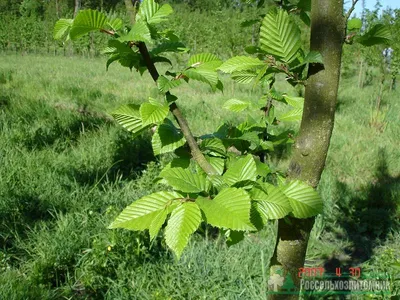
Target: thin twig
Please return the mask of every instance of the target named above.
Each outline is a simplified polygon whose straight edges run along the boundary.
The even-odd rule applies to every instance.
[[[355,8],[356,3],[357,5],[358,0],[352,0],[352,5],[348,11],[346,15],[346,22],[348,21],[351,15]]]
[[[214,167],[206,160],[197,143],[190,129],[186,120],[183,116],[181,112],[175,102],[169,103],[169,109],[174,116],[179,125],[182,132],[187,142],[192,154],[193,158],[206,173],[210,175],[216,175],[218,174]],[[152,78],[156,83],[159,76],[159,74],[152,60],[147,48],[146,44],[143,42],[134,43],[138,48],[141,55]],[[167,91],[166,96],[171,95]]]
[[[101,32],[114,36],[115,34],[115,32],[110,30],[102,29],[100,29],[100,33]]]

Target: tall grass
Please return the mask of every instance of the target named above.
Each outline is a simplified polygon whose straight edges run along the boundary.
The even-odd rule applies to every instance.
[[[157,89],[147,74],[143,77],[113,64],[106,73],[104,59],[93,59],[13,55],[0,57],[0,299],[101,299],[264,299],[266,295],[266,265],[272,253],[275,237],[273,223],[260,233],[248,235],[244,242],[229,248],[224,245],[223,236],[204,228],[195,235],[180,261],[176,262],[160,237],[150,244],[147,234],[120,230],[106,230],[107,226],[124,207],[140,197],[160,188],[152,182],[169,157],[154,157],[151,152],[150,137],[147,133],[136,139],[115,124],[107,113],[122,104],[143,102],[148,96],[157,97]],[[366,271],[387,272],[396,279],[400,245],[399,225],[400,177],[400,155],[398,149],[400,130],[398,91],[385,93],[383,105],[387,106],[386,126],[383,132],[369,125],[372,104],[376,98],[377,88],[370,85],[361,90],[355,88],[357,77],[342,80],[334,132],[326,166],[319,189],[326,204],[323,214],[317,218],[308,252],[307,265],[326,265],[334,259],[343,266],[361,265]],[[197,84],[180,86],[175,94],[196,135],[210,132],[223,122],[238,122],[241,118],[222,109],[222,103],[231,98],[256,100],[261,92],[226,81],[224,93],[214,94],[206,87]],[[276,168],[284,169],[288,158],[269,158]],[[394,291],[400,284],[394,280]],[[279,88],[288,88],[282,81]]]

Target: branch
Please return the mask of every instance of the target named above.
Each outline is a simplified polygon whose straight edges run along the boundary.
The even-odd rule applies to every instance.
[[[108,34],[114,36],[115,34],[115,32],[110,30],[102,29],[100,29],[100,32]]]
[[[346,22],[347,22],[355,8],[356,3],[357,5],[358,0],[352,0],[352,5],[348,11],[345,17],[346,18]]]
[[[181,112],[175,102],[169,103],[169,109],[174,116],[179,125],[191,151],[191,153],[194,159],[205,172],[210,175],[216,175],[218,174],[214,168],[205,158],[203,154],[200,150],[198,145],[192,133],[186,120],[183,116]],[[152,78],[156,83],[159,76],[159,74],[151,58],[145,43],[143,42],[134,43],[138,48],[141,55]],[[167,91],[166,96],[171,95]]]

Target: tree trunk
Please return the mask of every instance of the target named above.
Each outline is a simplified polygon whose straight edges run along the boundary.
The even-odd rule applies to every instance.
[[[74,18],[75,18],[79,11],[81,6],[81,0],[75,0],[74,14]]]
[[[325,65],[311,64],[309,68],[309,76],[305,91],[305,100],[302,120],[299,133],[294,146],[293,156],[289,168],[289,179],[300,179],[316,189],[324,167],[334,123],[334,119],[339,81],[342,47],[345,35],[345,19],[343,15],[343,0],[312,0],[310,49],[321,53]],[[305,259],[309,236],[314,223],[314,218],[304,219],[289,218],[279,220],[278,227],[277,244],[270,264],[270,275],[277,274],[293,281],[293,290],[300,290],[299,268],[303,268]],[[270,299],[298,299],[299,295],[270,294]],[[285,292],[281,287],[281,293]],[[271,291],[272,286],[269,282]]]

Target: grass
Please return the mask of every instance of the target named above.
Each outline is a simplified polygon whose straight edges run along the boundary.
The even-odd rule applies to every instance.
[[[249,234],[243,242],[227,249],[222,237],[204,230],[195,235],[180,261],[176,262],[160,237],[150,245],[147,234],[120,230],[106,230],[107,226],[124,207],[140,197],[158,189],[152,182],[168,157],[156,158],[151,153],[149,135],[134,139],[110,119],[107,113],[125,103],[139,103],[149,96],[157,97],[157,90],[147,74],[143,77],[114,65],[105,73],[105,60],[76,58],[8,55],[0,57],[0,299],[265,299],[268,264],[274,245],[273,224],[258,234]],[[361,266],[364,272],[389,273],[393,282],[392,293],[400,295],[399,269],[400,229],[400,153],[397,148],[400,129],[398,91],[384,93],[385,126],[383,131],[369,125],[378,89],[372,85],[360,90],[356,88],[356,76],[342,79],[334,132],[326,166],[319,189],[325,203],[324,213],[317,218],[308,250],[307,264],[340,267]],[[214,94],[208,88],[196,84],[180,86],[176,94],[181,98],[180,105],[196,135],[210,132],[224,121],[237,122],[241,118],[222,109],[222,103],[230,98],[257,99],[259,92],[226,81],[224,94]],[[271,161],[279,168],[284,169],[288,159],[275,157]],[[280,81],[278,89],[283,90],[288,86]]]

